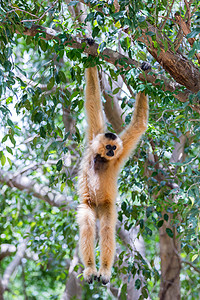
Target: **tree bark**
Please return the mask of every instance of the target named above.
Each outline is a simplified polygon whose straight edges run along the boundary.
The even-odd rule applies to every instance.
[[[174,232],[174,238],[169,237],[166,231],[167,228],[171,228],[170,221],[166,222],[166,220],[163,225],[160,229],[160,247],[161,269],[161,277],[160,296],[160,300],[170,300],[174,299],[179,300],[180,298],[180,276],[181,264],[179,256],[180,246],[180,242],[177,238],[177,233],[175,228]]]
[[[148,27],[144,30],[142,36],[137,39],[144,43],[148,48],[148,50],[151,54],[159,63],[174,79],[178,83],[184,86],[188,89],[194,93],[197,93],[200,89],[200,73],[198,67],[196,66],[179,52],[173,52],[171,46],[166,37],[163,36],[156,27],[152,25],[147,22]],[[155,48],[153,43],[152,38],[145,34],[150,31],[154,32],[156,36],[156,41],[159,45],[159,47]],[[168,50],[165,50],[162,42],[160,42],[164,40],[168,43]]]
[[[22,191],[26,191],[27,193],[31,193],[36,197],[45,201],[51,205],[54,206],[61,207],[62,205],[62,209],[66,209],[66,206],[74,207],[74,203],[72,197],[67,197],[58,192],[52,190],[48,187],[44,185],[40,184],[39,184],[33,180],[32,180],[25,176],[19,174],[19,175],[15,176],[10,172],[6,172],[0,171],[0,182],[3,183],[12,188],[16,187],[18,189]]]
[[[179,254],[180,252],[180,240],[177,235],[176,227],[171,225],[172,214],[168,213],[169,220],[164,222],[163,226],[160,229],[160,246],[161,268],[161,277],[160,296],[160,300],[170,300],[174,299],[179,300],[180,298],[180,280],[181,262]],[[187,139],[187,135],[183,135],[178,139],[181,141],[176,143],[170,161],[172,163],[179,162],[183,162],[185,158],[184,151],[185,144]],[[173,238],[168,235],[166,231],[167,227],[171,229],[173,233]],[[174,197],[169,200],[169,207],[171,203],[176,202],[176,194]],[[177,195],[178,193],[178,186],[177,188]],[[175,217],[179,219],[179,216]],[[163,211],[163,216],[165,213]]]
[[[4,290],[2,282],[2,278],[0,276],[0,300],[4,300],[4,295],[3,297]]]
[[[160,55],[156,54],[158,50],[153,48],[153,47],[148,39],[146,41],[146,35],[139,37],[143,43],[149,43],[149,51],[157,60],[160,64],[164,66],[165,70],[169,72],[171,76],[181,84],[181,85],[171,80],[168,80],[165,76],[161,76],[156,74],[151,71],[151,74],[148,74],[148,77],[141,74],[140,79],[144,81],[149,81],[155,86],[161,84],[158,82],[154,82],[158,79],[164,81],[164,86],[160,87],[164,90],[167,90],[172,92],[177,99],[182,102],[187,102],[190,94],[198,92],[200,88],[200,73],[197,67],[191,62],[184,57],[180,54],[174,54],[171,50],[166,53],[162,50]],[[42,39],[47,40],[56,40],[71,48],[82,49],[84,48],[84,52],[94,56],[98,56],[98,49],[99,45],[95,43],[91,46],[87,45],[87,40],[84,38],[78,38],[67,35],[67,33],[65,37],[61,36],[54,30],[50,28],[46,28],[42,26],[36,25],[31,25],[33,27],[24,29],[23,33],[16,31],[16,33],[30,36],[35,37],[39,32],[45,34],[39,37]],[[129,70],[131,65],[140,68],[140,63],[137,61],[119,53],[116,51],[106,48],[101,54],[104,60],[114,65],[119,68],[123,67],[123,69]],[[192,109],[200,113],[200,107],[198,103],[194,102],[191,106]],[[182,92],[177,92],[178,89],[182,89],[181,88],[182,83],[187,88]]]

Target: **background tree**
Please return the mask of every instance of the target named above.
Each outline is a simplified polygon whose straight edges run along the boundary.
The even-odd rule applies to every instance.
[[[0,147],[1,168],[0,173],[1,192],[0,197],[0,299],[148,299],[200,299],[199,226],[200,222],[199,209],[200,164],[199,149],[200,134],[199,117],[200,110],[199,35],[200,14],[198,1],[57,1],[14,1],[1,1],[0,16],[0,92],[1,96],[0,111],[1,116]],[[109,129],[119,133],[130,120],[136,93],[145,90],[150,100],[149,128],[131,159],[126,163],[119,180],[119,191],[117,237],[118,245],[111,283],[105,287],[97,283],[89,286],[82,281],[82,266],[79,260],[77,247],[78,235],[75,217],[78,200],[75,187],[84,139],[85,118],[83,113],[84,93],[84,71],[91,63],[98,64],[105,112]],[[143,60],[151,63],[152,69],[147,75],[139,69]],[[88,38],[95,39],[91,47],[87,42]]]

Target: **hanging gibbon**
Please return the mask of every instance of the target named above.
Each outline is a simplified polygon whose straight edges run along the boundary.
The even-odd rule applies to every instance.
[[[147,128],[148,118],[148,100],[146,94],[141,92],[137,95],[133,116],[130,124],[119,136],[110,132],[105,133],[104,128],[104,120],[101,99],[97,67],[89,67],[86,71],[85,109],[87,116],[87,147],[84,155],[82,161],[79,174],[78,191],[81,203],[78,208],[77,219],[79,226],[80,239],[79,242],[79,250],[85,268],[83,274],[84,278],[88,283],[92,283],[93,279],[101,280],[104,285],[110,280],[112,267],[115,253],[115,229],[117,216],[115,200],[117,195],[117,181],[118,175],[123,164],[137,144],[140,138]],[[97,273],[95,262],[95,255],[94,251],[95,245],[96,221],[99,218],[100,226],[100,268]],[[143,70],[147,69],[144,64]]]

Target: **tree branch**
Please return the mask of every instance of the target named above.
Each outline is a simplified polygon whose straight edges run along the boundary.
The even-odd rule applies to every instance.
[[[4,288],[2,283],[2,279],[0,275],[0,300],[4,300],[3,294],[4,292]]]
[[[194,93],[197,93],[200,89],[200,73],[197,67],[190,61],[179,52],[175,53],[173,51],[171,48],[170,42],[162,33],[158,28],[146,21],[147,28],[142,29],[142,35],[137,38],[137,40],[145,44],[149,52],[170,75],[174,78],[176,82],[184,86],[188,89]],[[154,43],[151,36],[147,35],[148,32],[153,32],[156,37],[156,41],[159,47],[155,47]],[[163,41],[167,41],[168,46],[167,50],[164,48]],[[100,8],[96,5],[95,9],[104,13],[102,7]],[[91,7],[90,3],[82,0],[81,2],[90,7]],[[134,39],[134,36],[131,37]]]
[[[194,269],[194,270],[200,274],[200,269],[194,266],[191,262],[183,260],[181,262],[188,265]]]
[[[184,36],[187,36],[191,31],[189,27],[189,26],[177,12],[175,15],[176,24],[177,23],[179,25],[183,32]],[[194,41],[195,43],[195,38],[188,38],[189,45],[190,44],[193,48]],[[196,55],[199,65],[200,63],[200,53],[196,53],[195,55]],[[190,17],[188,17],[189,19],[190,21]],[[186,0],[185,2],[187,2]],[[189,10],[188,11],[189,13]]]
[[[120,133],[122,131],[124,122],[123,113],[119,105],[117,95],[114,95],[112,94],[110,84],[109,86],[108,81],[105,77],[105,73],[102,72],[100,75],[101,89],[104,97],[106,101],[104,104],[104,109],[106,116],[108,120],[112,125],[112,126],[116,133]],[[114,83],[113,89],[117,87],[115,85]],[[122,87],[122,81],[120,84],[120,87]]]
[[[155,86],[160,85],[159,80],[164,81],[164,85],[161,89],[171,91],[177,99],[182,102],[187,102],[189,96],[191,92],[195,93],[199,91],[200,83],[200,75],[198,69],[191,63],[185,58],[180,55],[176,55],[170,51],[166,52],[163,50],[157,59],[161,65],[166,65],[167,70],[167,61],[171,61],[171,65],[176,71],[176,78],[181,73],[184,77],[186,81],[185,83],[183,79],[181,84],[185,84],[186,88],[188,85],[190,89],[186,89],[182,92],[177,92],[178,89],[182,89],[181,85],[175,82],[169,80],[163,76],[157,75],[151,71],[146,77],[142,74],[138,77],[143,81],[147,81],[151,83]],[[93,56],[98,56],[98,49],[99,45],[95,43],[91,46],[87,45],[86,39],[82,38],[78,38],[67,35],[63,38],[63,36],[59,35],[56,31],[50,28],[46,28],[42,26],[36,25],[32,25],[31,29],[26,27],[22,34],[34,37],[39,33],[45,34],[39,38],[46,40],[52,40],[58,41],[69,47],[77,49],[84,49],[84,52]],[[141,64],[137,61],[108,48],[107,48],[99,55],[106,61],[114,65],[119,68],[123,67],[126,70],[130,70],[132,66],[139,68]],[[194,105],[191,105],[192,109],[200,113],[200,108],[198,104],[194,103]],[[165,64],[162,57],[166,58],[168,52],[170,53],[167,59]],[[154,48],[154,55],[156,56],[158,51]],[[141,37],[141,41],[145,42],[145,39]],[[149,42],[149,37],[145,36]],[[156,30],[152,28],[148,30]],[[17,31],[15,32],[21,34],[21,33]],[[158,79],[157,83],[155,81]],[[179,82],[180,80],[176,81]]]
[[[16,247],[14,245],[6,244],[2,244],[0,247],[0,261],[6,257],[10,255],[16,251]]]
[[[20,263],[22,258],[23,258],[26,250],[28,241],[30,239],[26,238],[21,244],[19,244],[17,252],[14,258],[8,266],[5,271],[3,277],[2,281],[3,289],[6,290],[8,286],[10,278],[14,271]]]
[[[74,207],[74,205],[72,197],[67,197],[58,192],[54,191],[53,191],[48,187],[44,185],[36,183],[34,180],[32,180],[25,176],[18,175],[17,177],[12,177],[15,175],[10,172],[6,172],[6,174],[2,171],[0,169],[0,182],[3,183],[12,188],[16,188],[22,191],[24,191],[42,200],[43,200],[53,206],[60,207],[62,206],[62,210],[70,207]]]

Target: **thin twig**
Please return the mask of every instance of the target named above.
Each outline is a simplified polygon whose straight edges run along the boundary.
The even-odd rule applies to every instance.
[[[41,17],[38,19],[37,23],[39,23],[42,18],[55,6],[58,1],[58,0],[54,2],[52,6],[47,9],[48,10],[44,12],[46,13],[43,13]]]
[[[189,26],[190,28],[191,24],[191,15],[190,6],[188,2],[186,1],[188,0],[184,0],[187,10],[185,16],[186,19],[187,17],[187,23]]]
[[[183,260],[180,262],[187,264],[193,268],[196,272],[200,273],[200,269],[194,266],[191,262]]]
[[[38,18],[39,17],[35,15],[22,9],[14,7],[15,6],[10,6],[14,9],[12,10],[7,12],[7,14],[8,14],[15,11],[20,11],[32,16],[36,18],[37,20]]]
[[[164,27],[166,23],[170,13],[171,13],[172,8],[175,0],[173,0],[171,6],[170,6],[168,11],[167,14],[166,18],[163,22],[163,23],[160,27],[160,31],[161,29],[161,32]]]

